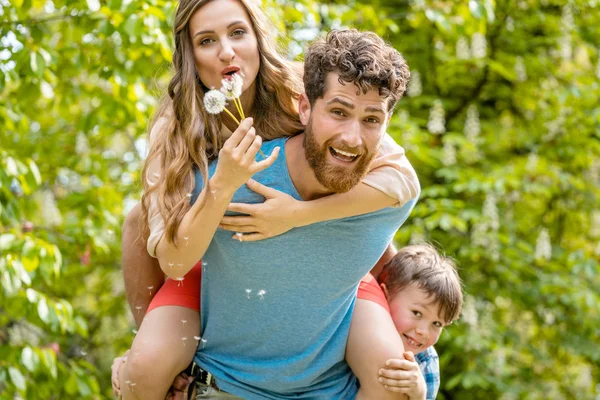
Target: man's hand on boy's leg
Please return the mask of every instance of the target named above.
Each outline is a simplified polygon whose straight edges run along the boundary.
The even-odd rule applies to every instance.
[[[422,400],[426,399],[426,383],[412,352],[408,351],[403,353],[405,358],[404,360],[400,359],[391,359],[386,362],[386,367],[379,370],[380,382],[384,385],[385,389],[394,392],[403,393],[408,395],[410,400]]]
[[[195,390],[191,385],[193,378],[189,376],[184,372],[181,372],[175,379],[168,393],[167,392],[166,400],[187,400],[188,396],[188,390]]]

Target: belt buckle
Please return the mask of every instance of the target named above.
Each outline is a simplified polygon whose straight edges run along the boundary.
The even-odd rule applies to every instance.
[[[210,387],[213,380],[213,375],[208,372],[202,369],[199,365],[194,362],[193,362],[191,370],[190,375],[195,376],[197,380],[197,383],[204,386]]]

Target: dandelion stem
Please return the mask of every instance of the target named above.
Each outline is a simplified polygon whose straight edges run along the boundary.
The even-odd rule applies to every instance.
[[[240,121],[226,108],[222,109],[238,124],[238,126],[240,125]]]
[[[242,120],[245,119],[245,115],[243,109],[241,101],[238,96],[234,101],[237,101],[238,105],[239,105],[238,110],[240,113]]]

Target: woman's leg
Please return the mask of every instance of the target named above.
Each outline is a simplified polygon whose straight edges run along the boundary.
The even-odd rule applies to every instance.
[[[199,314],[197,310],[179,306],[164,306],[151,310],[145,318],[135,338],[126,362],[120,367],[120,391],[124,400],[135,399],[143,400],[164,399],[175,377],[191,363],[195,353],[200,332],[200,323]]]
[[[401,339],[394,325],[390,315],[383,307],[372,301],[357,299],[350,330],[346,351],[346,360],[361,384],[356,400],[368,400],[407,399],[406,395],[387,391],[378,380],[379,376],[378,370],[385,367],[386,360],[394,358],[402,360],[404,347]]]
[[[140,327],[143,318],[153,297],[164,282],[164,274],[160,268],[157,260],[149,255],[146,248],[146,241],[140,237],[141,204],[139,202],[129,213],[125,219],[122,230],[122,265],[127,299],[137,327]]]
[[[154,298],[135,338],[126,363],[121,365],[119,376],[119,387],[124,399],[158,399],[163,400],[175,377],[189,365],[193,358],[200,338],[200,288],[202,273],[202,263],[198,262],[186,275],[184,283],[168,279]]]

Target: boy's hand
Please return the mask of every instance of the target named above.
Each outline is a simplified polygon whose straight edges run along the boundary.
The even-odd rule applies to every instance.
[[[410,400],[424,400],[426,397],[426,386],[424,378],[416,361],[412,352],[404,352],[405,359],[392,359],[387,361],[385,369],[379,369],[379,381],[384,385],[385,389],[389,391],[407,394]]]

